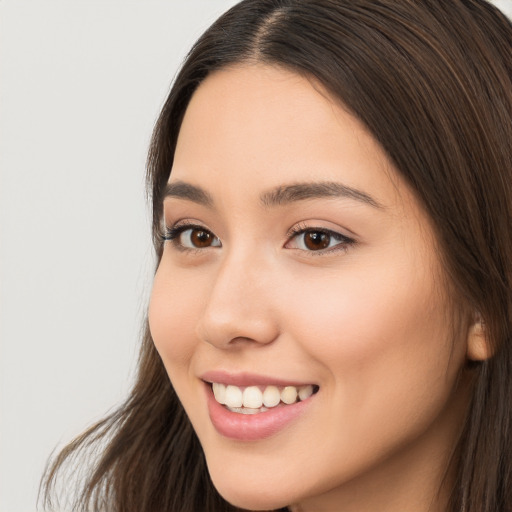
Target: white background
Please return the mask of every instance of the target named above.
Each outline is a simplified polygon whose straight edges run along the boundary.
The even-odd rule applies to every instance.
[[[0,2],[0,434],[0,512],[34,512],[39,480],[49,453],[71,439],[125,396],[134,373],[140,331],[150,289],[153,264],[149,233],[150,218],[144,195],[145,158],[151,131],[176,70],[190,45],[220,13],[236,0],[54,0],[42,1],[4,0]],[[512,0],[495,1],[512,16]]]
[[[144,195],[144,169],[149,137],[175,72],[189,47],[208,25],[235,0],[199,0],[135,1],[85,0],[35,1],[5,0],[0,3],[0,263],[0,512],[34,512],[38,485],[47,457],[56,446],[62,446],[124,397],[132,380],[153,266],[149,232],[149,214]]]

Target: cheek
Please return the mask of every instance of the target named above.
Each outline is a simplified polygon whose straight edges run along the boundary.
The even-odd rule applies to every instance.
[[[372,270],[366,266],[363,276],[349,271],[322,281],[301,279],[301,286],[289,294],[287,306],[293,309],[295,335],[309,355],[328,370],[329,379],[337,385],[328,388],[339,394],[336,399],[353,406],[349,409],[366,414],[371,409],[407,402],[413,407],[417,401],[431,398],[441,402],[449,391],[449,384],[454,381],[463,358],[463,350],[454,353],[445,302],[434,289],[430,270],[420,273],[421,266],[395,267],[391,263]],[[439,395],[434,397],[432,392],[439,389]],[[306,295],[300,288],[309,290]]]
[[[338,477],[349,468],[363,468],[372,461],[384,459],[399,445],[404,446],[428,430],[443,414],[452,399],[464,354],[463,347],[454,347],[445,309],[446,304],[433,288],[430,271],[421,276],[414,270],[419,267],[411,266],[412,271],[390,265],[385,266],[386,272],[365,270],[365,278],[358,277],[357,272],[341,273],[323,281],[310,279],[303,273],[300,287],[290,291],[287,304],[294,323],[294,338],[320,371],[325,399],[330,405],[328,419],[322,426],[323,438],[327,447],[324,454],[329,471],[339,470]]]
[[[197,283],[191,282],[181,276],[179,280],[172,277],[172,273],[166,270],[166,264],[163,260],[155,276],[151,296],[148,315],[150,330],[155,346],[161,357],[171,378],[174,370],[186,365],[193,355],[195,344],[195,338],[194,333],[200,304],[199,295],[196,291]]]
[[[358,274],[352,269],[343,269],[322,276],[302,274],[293,290],[287,289],[287,306],[300,332],[304,333],[303,341],[309,343],[316,353],[326,356],[340,352],[350,356],[352,363],[357,363],[359,357],[364,360],[369,354],[384,351],[391,345],[409,341],[405,331],[414,331],[417,335],[421,325],[432,321],[434,300],[427,284],[414,276],[398,276],[388,267],[385,272],[364,270]]]

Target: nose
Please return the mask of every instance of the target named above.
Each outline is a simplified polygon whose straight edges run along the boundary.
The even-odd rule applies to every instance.
[[[276,309],[273,305],[273,297],[275,289],[272,285],[272,273],[261,258],[239,255],[234,255],[221,262],[212,273],[212,279],[205,305],[197,326],[198,336],[203,340],[219,348],[226,349],[246,343],[268,344],[276,339],[279,333]]]

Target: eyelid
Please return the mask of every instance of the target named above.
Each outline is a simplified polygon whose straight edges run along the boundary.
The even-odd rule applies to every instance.
[[[179,233],[186,229],[195,228],[205,230],[213,233],[210,229],[205,226],[199,221],[192,219],[184,219],[169,223],[165,221],[162,222],[162,230],[163,232],[162,237],[165,241],[171,239],[174,235]]]
[[[358,242],[353,238],[344,234],[337,230],[316,224],[310,224],[303,222],[293,226],[286,234],[286,241],[283,248],[297,250],[310,256],[324,255],[342,250],[345,251],[351,246],[355,245]],[[196,251],[201,252],[207,249],[221,247],[222,244],[218,236],[212,231],[199,222],[191,219],[178,220],[171,226],[165,224],[162,236],[162,242],[170,241],[176,249],[183,251]],[[324,248],[310,249],[303,247],[290,247],[294,239],[309,232],[313,232],[326,234],[337,242],[333,245]],[[180,238],[185,231],[195,229],[207,232],[214,238],[214,243],[203,247],[190,247],[184,243]]]
[[[310,256],[315,256],[324,255],[340,251],[345,251],[358,242],[355,239],[340,232],[334,229],[324,227],[316,225],[305,224],[304,222],[292,227],[287,233],[287,240],[284,247],[298,250]],[[316,250],[311,250],[294,247],[287,247],[293,240],[308,232],[317,232],[327,234],[339,242],[332,247]]]
[[[171,226],[164,225],[164,233],[162,237],[163,242],[170,241],[176,249],[183,251],[203,251],[206,249],[219,247],[222,245],[219,238],[215,234],[215,233],[197,221],[186,219],[187,220],[178,221]],[[195,229],[206,232],[212,235],[213,238],[218,241],[218,244],[204,247],[189,247],[180,242],[180,236],[188,230],[193,230]]]

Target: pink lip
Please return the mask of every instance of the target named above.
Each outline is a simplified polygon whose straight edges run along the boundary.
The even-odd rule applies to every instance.
[[[218,403],[215,399],[210,384],[205,383],[205,387],[209,416],[212,423],[217,432],[223,436],[234,440],[245,441],[253,441],[265,439],[277,433],[299,418],[306,411],[315,395],[305,400],[289,405],[279,405],[264,412],[251,415],[246,415],[229,411],[226,407]]]
[[[256,374],[244,373],[246,372],[234,374],[223,371],[210,371],[201,375],[200,377],[203,381],[211,383],[215,382],[229,385],[233,385],[241,387],[253,385],[265,386],[272,385],[279,387],[292,386],[299,387],[313,383],[311,382],[290,381]]]

